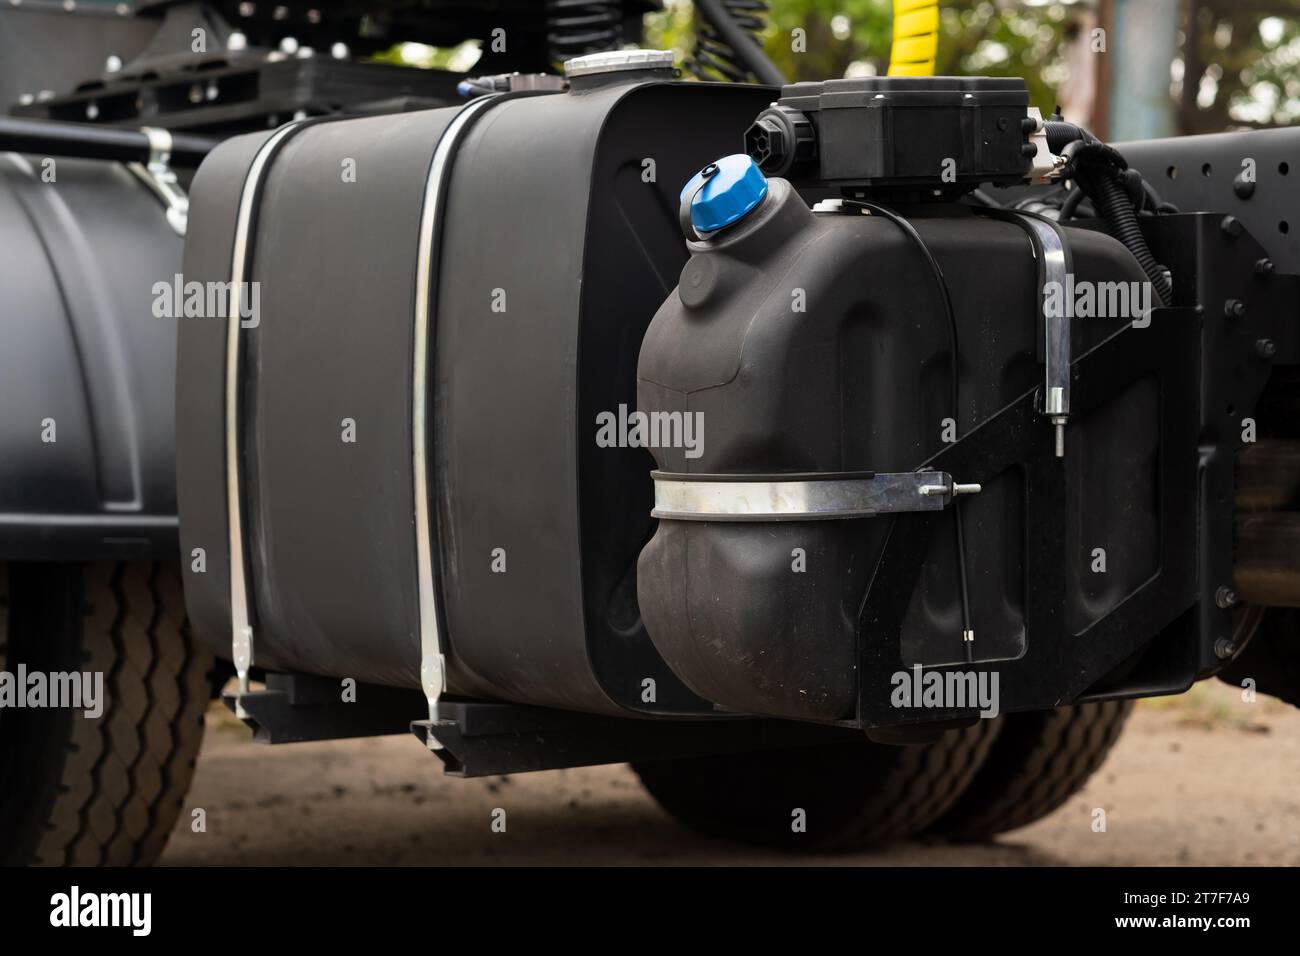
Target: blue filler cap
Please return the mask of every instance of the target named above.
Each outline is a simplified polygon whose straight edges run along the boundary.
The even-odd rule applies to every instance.
[[[684,202],[694,193],[694,198],[691,203],[691,223],[697,232],[704,233],[716,231],[737,222],[756,207],[768,193],[768,182],[754,161],[747,154],[739,153],[726,156],[697,173],[684,187],[679,199]]]

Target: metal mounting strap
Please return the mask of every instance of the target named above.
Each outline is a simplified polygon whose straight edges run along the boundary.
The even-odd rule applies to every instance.
[[[1044,321],[1045,347],[1045,376],[1042,413],[1050,418],[1055,428],[1055,457],[1064,457],[1064,431],[1070,415],[1070,392],[1072,349],[1071,327],[1068,307],[1049,312],[1047,308],[1048,297],[1046,293],[1049,284],[1055,284],[1063,293],[1068,287],[1068,267],[1064,239],[1058,227],[1044,218],[1020,213],[1013,213],[1009,216],[1031,234],[1036,255],[1041,257],[1041,273],[1040,306]]]
[[[168,130],[154,127],[142,127],[141,131],[148,139],[150,151],[147,163],[128,163],[128,169],[142,181],[164,204],[167,222],[178,235],[185,236],[188,222],[188,198],[170,164],[173,142],[171,134]]]
[[[254,660],[252,613],[247,580],[246,552],[243,525],[243,495],[241,483],[241,430],[240,385],[241,363],[240,334],[246,277],[251,270],[251,225],[271,159],[285,141],[302,127],[303,123],[291,123],[279,129],[263,143],[254,158],[242,186],[235,229],[231,270],[231,288],[227,318],[226,361],[224,382],[225,400],[225,450],[227,511],[229,540],[232,637],[232,655],[239,681],[239,695],[236,699],[236,715],[244,718],[241,697],[249,692],[249,670]]]
[[[500,95],[485,95],[466,104],[440,136],[429,167],[421,213],[415,293],[412,395],[412,463],[417,569],[421,686],[429,706],[429,720],[437,720],[437,703],[445,688],[445,653],[439,627],[439,608],[433,568],[433,525],[429,507],[428,434],[428,375],[431,296],[434,290],[439,228],[451,164],[461,139],[477,115],[501,99]],[[429,735],[429,749],[438,749],[437,739]]]
[[[655,485],[654,517],[663,519],[709,521],[795,521],[858,518],[882,514],[942,510],[953,496],[981,492],[979,484],[956,484],[946,471],[920,471],[916,472],[800,475],[687,475],[652,472]]]

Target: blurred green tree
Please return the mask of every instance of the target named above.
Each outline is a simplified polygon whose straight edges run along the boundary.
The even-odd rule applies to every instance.
[[[1300,3],[1295,0],[1185,0],[1181,60],[1174,64],[1174,90],[1177,97],[1179,127],[1183,133],[1213,132],[1234,128],[1286,125],[1300,119]]]
[[[1171,65],[1171,101],[1181,132],[1192,133],[1288,124],[1300,120],[1300,0],[1182,0],[1181,56]],[[1033,104],[1050,110],[1068,74],[1066,44],[1086,18],[1105,0],[942,0],[937,74],[1019,76],[1025,78]],[[762,39],[769,56],[792,80],[816,80],[840,76],[881,75],[887,71],[892,33],[892,0],[773,0]],[[694,46],[694,12],[690,0],[665,0],[664,11],[647,15],[645,45],[676,50],[684,62]],[[414,43],[401,44],[375,58],[385,62],[472,70],[478,41],[469,42],[443,50]],[[793,42],[794,30],[804,30],[804,52],[797,52]]]
[[[1187,133],[1288,124],[1300,120],[1300,0],[1183,0],[1181,55],[1171,66],[1171,89],[1180,130]],[[1097,10],[1097,0],[941,0],[941,30],[936,70],[938,74],[1020,76],[1027,80],[1032,102],[1049,109],[1068,74],[1064,47],[1085,14]],[[773,0],[764,42],[768,55],[795,81],[886,73],[892,32],[892,0]],[[649,16],[647,42],[688,54],[694,43],[690,0],[666,0],[666,11]],[[806,31],[806,52],[795,52],[790,41],[795,28]]]
[[[937,74],[1025,76],[1034,102],[1050,104],[1064,73],[1060,49],[1077,3],[1061,2],[1040,4],[965,0],[942,3]],[[763,40],[769,56],[793,80],[811,80],[850,75],[883,75],[888,69],[893,17],[891,0],[774,0]],[[665,11],[648,17],[647,42],[687,54],[694,44],[690,0],[667,0]],[[806,32],[806,52],[796,52],[791,39],[796,28]]]

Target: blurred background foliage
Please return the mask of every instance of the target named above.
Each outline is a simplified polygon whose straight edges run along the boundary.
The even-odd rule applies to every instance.
[[[1178,57],[1170,65],[1170,106],[1178,131],[1188,133],[1288,124],[1300,117],[1300,0],[1180,0]],[[1016,2],[1009,0],[941,0],[941,28],[936,74],[1022,76],[1028,84],[1032,102],[1049,110],[1081,60],[1069,56],[1071,43],[1087,42],[1088,32],[1104,17],[1103,0]],[[884,74],[888,67],[892,20],[892,0],[773,0],[764,42],[768,54],[790,78],[800,80]],[[647,17],[647,45],[675,49],[685,56],[694,44],[693,14],[689,0],[667,0],[664,11]],[[799,27],[807,32],[806,52],[793,51],[790,32]]]
[[[1233,127],[1284,125],[1300,120],[1300,2],[1259,2],[1255,0],[1201,0],[1185,4],[1182,45],[1183,61],[1174,63],[1180,127],[1187,132],[1213,131]],[[1196,42],[1189,46],[1185,40],[1190,23]],[[1183,81],[1184,70],[1191,81]]]

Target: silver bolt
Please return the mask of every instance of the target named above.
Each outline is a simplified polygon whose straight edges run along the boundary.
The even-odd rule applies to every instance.
[[[119,72],[122,68],[123,62],[119,56],[115,55],[109,55],[106,61],[106,73],[113,73]]]
[[[1215,602],[1218,607],[1222,609],[1227,609],[1236,606],[1239,602],[1239,598],[1231,588],[1227,586],[1220,586],[1215,593]]]
[[[1234,656],[1237,652],[1237,645],[1229,639],[1225,638],[1220,638],[1215,641],[1214,650],[1217,657],[1222,660],[1227,660]]]
[[[976,494],[982,492],[982,485],[975,483],[969,483],[963,484],[955,483],[950,486],[944,485],[922,485],[917,489],[920,495],[926,497],[941,497],[971,494]]]

